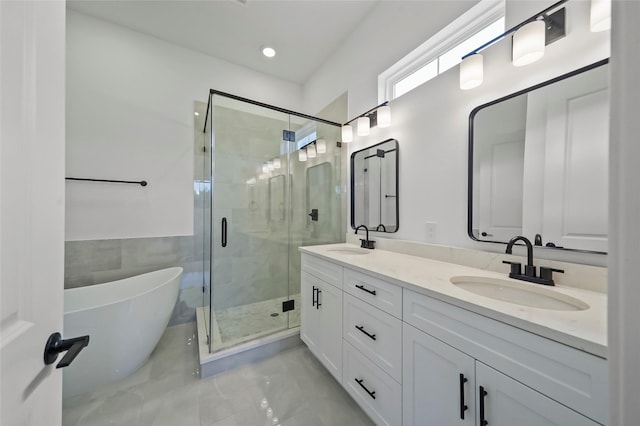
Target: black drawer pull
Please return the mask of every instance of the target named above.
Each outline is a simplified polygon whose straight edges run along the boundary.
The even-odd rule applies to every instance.
[[[354,327],[366,335],[373,340],[376,340],[376,335],[374,334],[370,334],[366,331],[365,331],[363,326],[359,326],[357,325]]]
[[[468,378],[467,380],[461,372],[459,375],[460,398],[460,417],[463,421],[465,417],[464,414],[468,407],[465,403],[464,396],[464,385],[468,380]]]
[[[317,288],[314,286],[312,286],[312,306],[315,306],[316,302],[317,304],[316,298],[316,294]]]
[[[377,290],[370,290],[366,288],[362,285],[356,285],[355,287],[364,291],[375,296],[377,294],[376,291]]]
[[[364,387],[363,380],[364,379],[359,379],[355,378],[355,381],[368,393],[371,398],[376,399],[375,395],[375,391],[369,391],[365,385]]]
[[[322,291],[321,291],[319,287],[317,288],[316,289],[316,309],[319,309],[320,305],[321,307],[320,299],[320,295]]]
[[[480,405],[479,409],[480,413],[480,426],[486,426],[490,423],[485,419],[485,408],[484,399],[486,395],[487,397],[487,392],[483,386],[479,386],[479,394],[480,392],[479,399]]]

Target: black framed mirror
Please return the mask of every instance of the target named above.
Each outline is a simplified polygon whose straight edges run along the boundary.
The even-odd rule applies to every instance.
[[[608,58],[593,64],[477,107],[471,112],[469,120],[468,199],[468,235],[475,241],[505,243],[514,236],[522,235],[538,246],[603,254],[607,252],[608,234],[609,71]]]
[[[382,142],[352,153],[351,158],[351,225],[353,229],[364,224],[372,231],[392,233],[397,232],[399,228],[398,153],[398,142],[394,139],[388,139]]]

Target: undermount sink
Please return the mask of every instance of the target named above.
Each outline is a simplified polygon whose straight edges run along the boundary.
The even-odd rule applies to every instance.
[[[588,309],[589,305],[576,298],[552,291],[540,285],[514,282],[495,278],[472,276],[457,276],[451,278],[450,282],[459,288],[472,293],[486,297],[515,304],[542,309],[569,311],[578,311]]]
[[[357,248],[351,248],[346,247],[342,248],[335,248],[329,249],[326,251],[334,254],[349,255],[364,255],[369,254],[370,250]]]

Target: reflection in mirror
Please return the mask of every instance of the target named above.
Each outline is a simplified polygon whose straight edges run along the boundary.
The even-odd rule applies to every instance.
[[[269,223],[284,223],[286,218],[285,205],[285,175],[278,175],[269,178],[268,185],[268,204],[269,208],[267,212],[267,219]]]
[[[351,225],[354,229],[358,226],[364,224],[372,231],[393,233],[398,231],[398,144],[396,139],[388,139],[388,140],[353,153],[351,157]]]
[[[469,147],[469,203],[468,234],[474,240],[505,243],[517,235],[523,235],[539,246],[603,253],[607,252],[608,204],[609,92],[608,87],[608,59],[479,107],[470,114]]]
[[[323,235],[330,231],[331,223],[332,199],[331,193],[332,187],[332,170],[330,162],[324,162],[308,168],[306,171],[307,192],[307,208],[309,220],[316,225],[314,228],[315,233]]]

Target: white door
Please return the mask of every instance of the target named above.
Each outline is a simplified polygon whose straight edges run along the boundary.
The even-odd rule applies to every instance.
[[[315,305],[316,297],[316,290],[319,285],[319,279],[311,275],[306,272],[302,271],[301,276],[301,305],[300,309],[301,315],[300,334],[303,341],[317,357],[318,348],[318,313]]]
[[[477,409],[478,425],[484,420],[491,426],[594,426],[598,424],[538,392],[476,360]]]
[[[43,356],[45,344],[50,334],[62,331],[64,246],[64,223],[65,29],[65,5],[63,1],[39,2],[23,1],[0,1],[0,291],[0,422],[2,426],[40,425],[55,426],[61,424],[61,386],[62,372],[53,365],[45,366]]]
[[[403,324],[403,425],[408,426],[422,425],[443,426],[447,425],[474,426],[475,422],[475,360],[462,352],[422,332],[407,324]]]
[[[320,287],[317,293],[316,299],[319,306],[318,313],[318,337],[319,357],[321,361],[325,366],[334,376],[338,382],[342,382],[342,332],[343,294],[342,290],[330,284],[320,281],[319,283]]]

